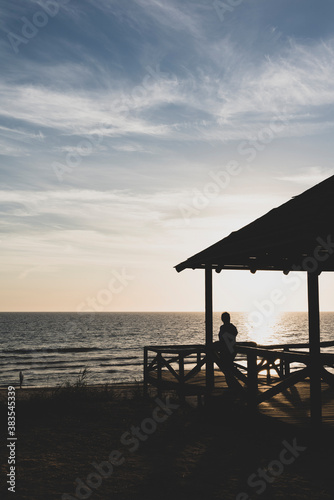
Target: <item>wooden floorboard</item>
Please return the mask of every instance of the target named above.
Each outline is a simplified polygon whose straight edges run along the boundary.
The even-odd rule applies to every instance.
[[[266,401],[259,404],[258,409],[261,413],[270,417],[274,417],[287,423],[294,424],[301,426],[306,426],[310,425],[310,386],[309,379],[300,382]],[[322,382],[322,408],[323,422],[324,426],[334,427],[334,390],[324,382]],[[185,392],[189,394],[205,394],[205,370],[201,370],[190,382],[185,385]],[[228,390],[224,375],[219,371],[215,371],[215,388],[213,392],[213,396],[219,396]],[[166,385],[165,388],[177,390],[177,385],[172,375],[168,372],[163,371],[163,380]],[[259,377],[259,390],[262,392],[271,387],[271,385],[267,385],[265,377]]]

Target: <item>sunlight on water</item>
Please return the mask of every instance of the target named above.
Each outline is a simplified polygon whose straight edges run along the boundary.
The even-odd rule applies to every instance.
[[[283,320],[283,316],[280,312],[267,318],[263,318],[260,322],[251,320],[246,323],[247,333],[250,338],[255,342],[259,344],[277,344],[282,343],[282,339],[280,333],[280,325]]]
[[[0,386],[17,383],[20,369],[24,374],[25,385],[54,385],[68,381],[75,381],[80,371],[87,367],[90,375],[89,383],[125,382],[142,379],[143,349],[145,345],[205,344],[205,313],[100,313],[92,315],[88,313],[0,313]],[[270,344],[303,343],[308,341],[308,324],[307,313],[284,313],[261,318],[249,313],[231,312],[231,320],[238,329],[238,341],[254,341],[260,344]],[[321,340],[333,340],[334,313],[321,313]],[[221,323],[221,313],[214,313],[213,322],[213,339],[218,341],[218,334]]]

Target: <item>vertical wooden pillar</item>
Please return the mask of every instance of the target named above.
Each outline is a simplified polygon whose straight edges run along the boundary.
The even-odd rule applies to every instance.
[[[321,388],[320,345],[320,325],[319,302],[319,295],[318,272],[308,272],[308,307],[309,329],[309,334],[310,366],[311,370],[310,377],[310,388],[311,410],[311,422],[312,428],[315,432],[321,427],[322,415]]]
[[[158,352],[157,355],[157,383],[158,397],[161,397],[162,395],[162,356],[161,352]]]
[[[148,392],[147,372],[148,360],[148,351],[147,347],[144,347],[144,381],[143,388],[144,396],[147,396]]]
[[[185,354],[181,353],[179,355],[179,389],[180,387],[179,393],[180,399],[183,403],[185,400],[185,383],[184,379],[185,375],[184,370],[184,355]]]
[[[248,406],[254,409],[257,407],[258,383],[257,359],[257,354],[251,351],[247,353],[247,380],[248,388],[247,386],[248,394]]]
[[[212,354],[211,355],[213,340],[213,295],[212,272],[212,265],[206,265],[205,270],[205,321],[206,343],[207,354],[206,371],[206,387],[208,393],[214,386],[214,374]]]

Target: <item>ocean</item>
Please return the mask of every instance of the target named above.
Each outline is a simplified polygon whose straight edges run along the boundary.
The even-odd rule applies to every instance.
[[[88,368],[87,383],[96,384],[142,380],[143,346],[148,345],[189,344],[204,344],[205,334],[205,320],[204,313],[113,313],[0,313],[0,385],[4,387],[11,384],[18,385],[20,370],[24,374],[24,386],[55,386],[68,382],[74,383],[83,369]],[[285,313],[251,324],[247,313],[231,313],[231,320],[237,326],[239,333],[237,340],[242,342],[252,340],[262,344],[308,342],[307,313],[299,313]],[[333,340],[334,312],[321,313],[321,340]],[[218,332],[220,324],[220,313],[214,313],[214,340],[218,339]],[[325,352],[334,352],[332,347]]]

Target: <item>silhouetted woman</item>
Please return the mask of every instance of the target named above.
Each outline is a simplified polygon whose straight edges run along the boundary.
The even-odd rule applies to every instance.
[[[230,316],[229,312],[223,312],[221,318],[223,323],[220,328],[219,333],[219,341],[217,346],[219,350],[220,354],[221,363],[225,373],[226,381],[229,387],[234,386],[233,382],[235,382],[233,374],[233,362],[236,355],[236,337],[238,333],[237,328],[231,323]]]

